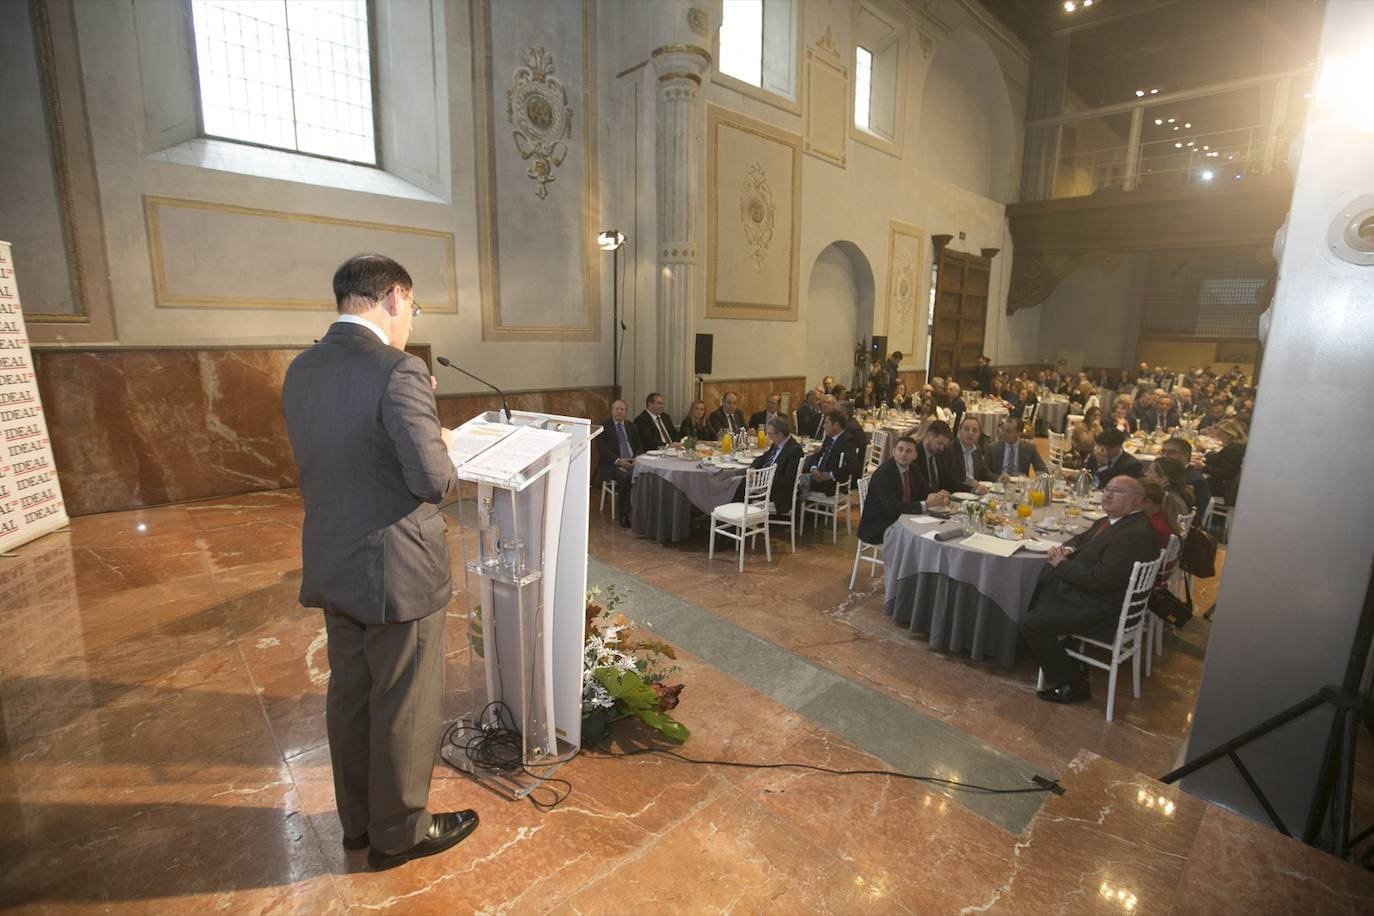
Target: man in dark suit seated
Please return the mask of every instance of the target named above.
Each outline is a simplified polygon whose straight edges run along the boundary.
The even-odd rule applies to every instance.
[[[648,395],[646,399],[646,409],[634,419],[634,426],[641,446],[646,450],[662,448],[678,440],[678,432],[668,415],[664,412],[665,402],[661,394],[656,392]]]
[[[603,422],[603,432],[595,439],[601,459],[601,474],[612,478],[617,484],[617,505],[620,524],[627,528],[630,524],[631,489],[635,457],[643,452],[634,425],[626,421],[627,405],[624,400],[617,400],[612,403],[611,417]]]
[[[745,429],[743,412],[738,409],[738,399],[735,393],[727,392],[722,399],[720,406],[708,416],[708,422],[718,437],[724,432],[729,432],[732,437],[736,437]]]
[[[796,412],[797,427],[795,431],[798,436],[817,438],[816,434],[822,419],[819,409],[819,400],[815,390],[808,390],[803,397],[803,403]]]
[[[972,492],[985,493],[989,489],[985,482],[995,480],[997,476],[987,464],[984,453],[979,444],[981,437],[981,422],[976,418],[971,417],[964,420],[959,426],[958,440],[944,451],[953,464],[955,472],[961,478],[965,489]]]
[[[773,419],[780,416],[780,407],[781,399],[778,393],[770,393],[767,397],[765,410],[752,414],[749,420],[749,427],[756,429],[762,428],[766,429],[768,423]]]
[[[1155,396],[1153,407],[1145,412],[1141,417],[1140,429],[1149,432],[1165,432],[1179,425],[1179,413],[1174,407],[1172,397],[1167,394]]]
[[[1093,454],[1085,463],[1085,467],[1094,474],[1096,487],[1104,489],[1108,482],[1116,476],[1128,476],[1136,479],[1143,475],[1143,468],[1141,462],[1123,450],[1125,436],[1119,429],[1107,428],[1097,434]]]
[[[802,482],[803,493],[818,493],[828,496],[835,495],[837,483],[844,483],[853,479],[859,471],[862,458],[862,451],[855,447],[850,437],[845,434],[845,415],[836,409],[827,417],[824,432],[825,438],[819,451],[805,459],[802,470],[805,476]]]
[[[965,403],[961,396],[962,390],[956,382],[951,381],[946,384],[947,401],[945,405],[952,414],[951,427],[956,430],[961,428],[962,420],[967,408]]]
[[[1048,566],[1043,570],[1030,608],[1020,625],[1021,634],[1045,675],[1046,687],[1037,693],[1041,699],[1068,704],[1089,699],[1091,694],[1086,677],[1061,644],[1061,636],[1080,635],[1105,641],[1113,637],[1135,562],[1155,561],[1160,552],[1154,531],[1142,508],[1145,495],[1139,479],[1118,475],[1103,491],[1102,508],[1107,517],[1048,553]]]
[[[774,512],[785,514],[791,510],[793,490],[795,486],[803,454],[801,447],[791,436],[791,424],[786,418],[778,416],[766,426],[770,447],[752,461],[751,468],[760,469],[771,466],[776,467],[769,493]],[[734,497],[736,502],[744,502],[746,479],[742,478]]]
[[[1047,473],[1047,467],[1033,443],[1021,442],[1021,422],[1017,419],[1009,417],[1002,420],[1000,425],[1001,435],[1000,441],[988,447],[984,453],[988,468],[1004,483],[1012,476],[1027,476],[1031,467],[1035,468],[1038,474]]]
[[[917,454],[913,462],[913,473],[920,477],[927,493],[943,492],[947,495],[952,492],[965,492],[971,490],[971,486],[965,484],[962,469],[957,468],[950,459],[948,452],[952,438],[952,430],[944,420],[934,420],[927,427],[918,446]]]
[[[891,458],[883,462],[873,473],[858,530],[859,538],[867,544],[882,545],[886,530],[903,515],[924,513],[928,508],[949,506],[948,493],[931,492],[924,488],[924,476],[917,474],[912,466],[917,456],[917,444],[910,436],[901,436],[894,445]]]

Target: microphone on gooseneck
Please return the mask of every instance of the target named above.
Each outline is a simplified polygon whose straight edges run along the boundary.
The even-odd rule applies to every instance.
[[[437,362],[441,365],[459,372],[490,388],[500,396],[504,412],[508,423],[512,420],[511,412],[506,400],[504,393],[495,385],[467,371],[456,365],[444,356],[437,356]]]

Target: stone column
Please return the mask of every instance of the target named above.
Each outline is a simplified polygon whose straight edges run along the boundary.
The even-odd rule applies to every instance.
[[[658,279],[658,331],[656,352],[660,389],[672,411],[684,411],[696,395],[693,379],[693,347],[698,307],[700,242],[697,216],[701,206],[700,169],[699,91],[703,72],[712,60],[709,51],[693,44],[677,43],[660,46],[651,55],[658,81],[656,166],[658,242],[657,249]]]

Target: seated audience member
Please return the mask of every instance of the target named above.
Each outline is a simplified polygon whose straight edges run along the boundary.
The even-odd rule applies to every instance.
[[[962,390],[956,382],[951,381],[946,384],[947,400],[946,405],[953,414],[952,428],[958,428],[962,421],[967,409],[966,404],[962,398]]]
[[[803,403],[796,412],[797,427],[796,433],[801,436],[815,437],[821,417],[818,407],[819,399],[814,391],[807,391],[803,398]]]
[[[710,415],[709,422],[717,437],[727,432],[736,437],[745,428],[743,412],[738,409],[738,398],[734,392],[727,392],[722,399],[720,406]]]
[[[933,396],[923,395],[914,410],[918,418],[918,423],[907,433],[918,439],[922,438],[930,424],[939,420],[936,404]]]
[[[1156,482],[1164,491],[1164,496],[1160,502],[1170,526],[1176,533],[1180,532],[1178,521],[1180,517],[1193,511],[1194,495],[1187,483],[1185,467],[1174,459],[1161,456],[1145,468],[1144,479]]]
[[[1087,679],[1078,663],[1069,657],[1060,641],[1062,636],[1081,635],[1103,640],[1113,639],[1135,562],[1155,561],[1160,551],[1154,528],[1142,511],[1143,490],[1139,480],[1119,475],[1103,490],[1102,509],[1107,515],[1086,531],[1073,537],[1065,545],[1051,549],[1029,610],[1021,622],[1022,635],[1045,676],[1047,686],[1036,694],[1042,699],[1062,703],[1080,702],[1092,696]]]
[[[816,453],[805,459],[802,469],[804,474],[802,485],[804,491],[824,494],[828,496],[834,495],[837,483],[844,483],[853,479],[861,472],[862,450],[855,445],[845,429],[846,418],[842,411],[835,410],[826,419],[823,444]]]
[[[1104,489],[1113,478],[1123,475],[1134,478],[1142,477],[1143,469],[1140,461],[1123,450],[1124,437],[1118,428],[1105,429],[1097,436],[1093,455],[1085,466],[1094,473],[1096,487]]]
[[[687,416],[683,421],[679,433],[684,438],[689,437],[701,440],[708,440],[716,438],[715,430],[711,426],[706,415],[706,407],[704,401],[698,400],[692,402]]]
[[[832,388],[831,394],[836,398],[837,402],[846,400],[850,398],[850,394],[844,385],[838,384]]]
[[[965,483],[963,469],[951,461],[947,453],[953,434],[949,425],[942,420],[936,419],[928,424],[920,440],[912,472],[921,478],[927,492],[967,492],[973,489],[973,485]]]
[[[766,425],[770,447],[753,460],[751,466],[754,470],[772,466],[776,467],[769,493],[769,497],[775,512],[785,514],[791,510],[793,490],[796,484],[799,467],[803,454],[801,447],[791,435],[790,422],[778,415]],[[744,502],[746,481],[742,478],[735,495],[735,501]]]
[[[1146,477],[1140,480],[1143,497],[1142,510],[1154,531],[1159,548],[1164,549],[1168,545],[1170,536],[1177,532],[1176,526],[1171,524],[1164,506],[1167,494],[1163,487],[1155,480]]]
[[[1103,424],[1104,428],[1112,428],[1120,431],[1126,436],[1138,430],[1138,422],[1133,415],[1131,398],[1119,397],[1113,402],[1113,413],[1111,421]]]
[[[1069,450],[1065,457],[1065,467],[1082,468],[1091,456],[1096,442],[1096,436],[1102,429],[1100,408],[1092,407],[1086,410],[1081,421],[1074,426],[1070,433]]]
[[[1160,456],[1177,462],[1185,468],[1185,483],[1191,488],[1196,515],[1194,525],[1199,524],[1211,499],[1211,490],[1201,470],[1193,466],[1192,457],[1192,447],[1186,438],[1175,437],[1167,440],[1161,445]]]
[[[627,404],[622,399],[612,402],[611,417],[603,422],[603,431],[595,440],[600,454],[602,475],[614,480],[617,485],[617,506],[620,524],[628,527],[630,523],[631,487],[635,457],[643,452],[634,426],[626,420]]]
[[[912,406],[911,398],[908,396],[905,383],[898,381],[894,387],[891,394],[888,399],[888,406],[897,410],[910,410]]]
[[[861,392],[853,398],[853,404],[856,409],[871,409],[879,406],[874,380],[870,379],[864,382]]]
[[[832,395],[828,394],[819,398],[819,409],[816,413],[812,427],[799,430],[800,434],[816,439],[822,438],[825,433],[825,424],[828,414],[838,409],[838,400]]]
[[[861,455],[867,446],[868,438],[861,424],[855,419],[851,402],[844,402],[835,406],[832,411],[827,412],[827,416],[835,410],[840,411],[845,418],[845,435],[850,438],[851,447],[856,447]]]
[[[1148,432],[1165,432],[1178,426],[1179,422],[1179,414],[1173,406],[1172,399],[1167,393],[1155,397],[1153,407],[1141,419],[1141,428]]]
[[[1009,395],[1005,381],[1000,374],[992,378],[990,390],[985,392],[988,397],[1006,401]]]
[[[1213,496],[1222,499],[1229,505],[1235,504],[1240,476],[1248,438],[1243,425],[1232,418],[1212,426],[1212,434],[1223,443],[1221,449],[1206,456],[1203,471],[1208,485]]]
[[[1227,403],[1223,396],[1217,396],[1208,405],[1207,414],[1199,421],[1198,430],[1208,429],[1226,420]]]
[[[887,530],[902,514],[918,514],[933,508],[949,505],[948,493],[930,492],[922,488],[923,478],[911,467],[917,456],[917,443],[907,435],[898,439],[893,447],[892,457],[885,461],[873,472],[858,529],[859,539],[870,544],[882,544]]]
[[[1175,408],[1180,419],[1185,419],[1193,416],[1196,412],[1196,407],[1192,399],[1191,389],[1187,387],[1177,387],[1172,391],[1172,396],[1175,402]]]
[[[661,394],[655,392],[648,395],[646,399],[646,408],[634,419],[634,426],[640,443],[646,451],[652,449],[660,449],[678,440],[679,434],[668,415],[664,411],[665,401]]]
[[[749,422],[749,427],[754,429],[765,428],[768,423],[775,418],[781,416],[780,412],[781,396],[776,393],[770,393],[767,397],[765,410],[759,411],[751,415]]]
[[[988,468],[1004,483],[1012,476],[1026,476],[1032,466],[1040,474],[1047,473],[1047,468],[1037,449],[1033,443],[1025,443],[1021,441],[1021,420],[1009,415],[1000,422],[1001,441],[989,446],[984,453]]]
[[[996,476],[988,466],[980,442],[982,436],[980,423],[978,419],[970,417],[965,419],[958,428],[958,438],[956,443],[946,449],[946,453],[955,466],[957,474],[962,476],[962,490],[984,493],[989,489],[984,482],[995,480]]]

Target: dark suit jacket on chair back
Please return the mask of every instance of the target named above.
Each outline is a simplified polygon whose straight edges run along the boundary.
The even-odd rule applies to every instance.
[[[305,505],[302,545],[301,605],[338,612],[367,625],[416,620],[447,606],[452,590],[445,521],[437,506],[456,481],[456,472],[444,447],[428,367],[418,358],[386,344],[365,326],[342,322],[333,324],[321,340],[294,359],[283,382],[282,404]]]

